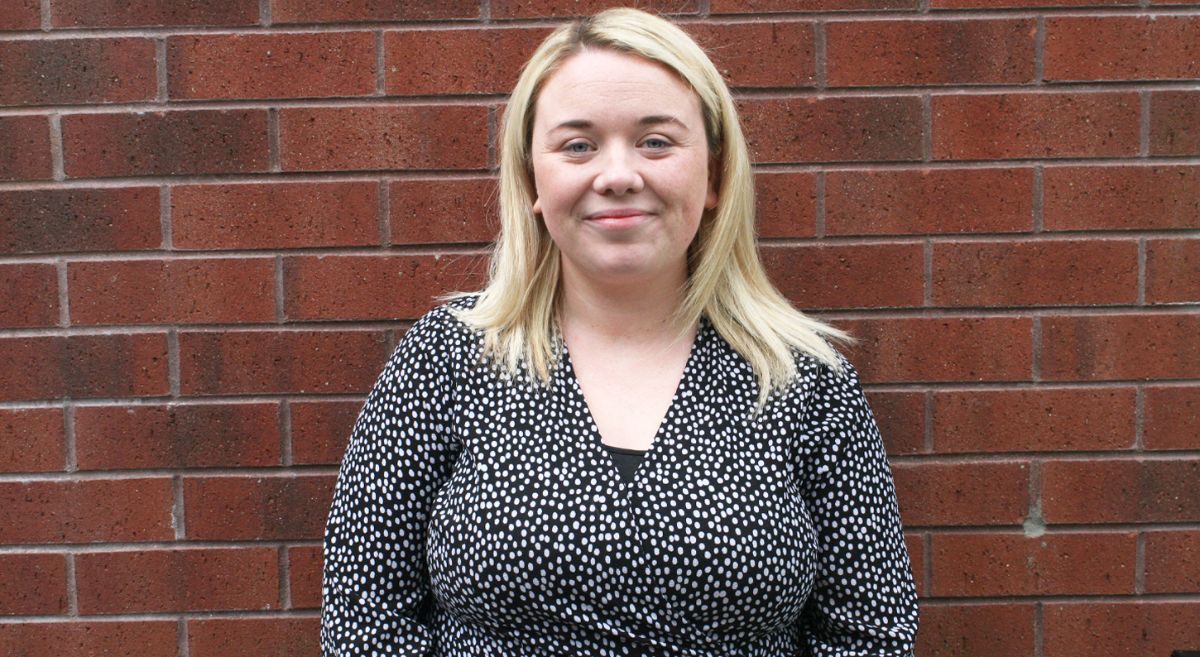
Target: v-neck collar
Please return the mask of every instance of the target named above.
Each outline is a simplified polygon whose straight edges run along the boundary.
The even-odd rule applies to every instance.
[[[607,451],[598,427],[575,372],[565,340],[558,338],[561,351],[561,370],[566,380],[568,391],[574,401],[579,407],[588,426],[584,441],[592,455],[607,465],[607,477],[615,481],[618,488],[638,487],[648,469],[653,467],[658,453],[669,448],[665,443],[671,439],[674,432],[667,430],[677,417],[683,403],[693,386],[700,352],[710,327],[707,318],[702,315],[678,384],[667,409],[660,421],[649,448],[645,451],[641,462],[635,471],[633,479],[628,483],[623,480],[613,458]]]

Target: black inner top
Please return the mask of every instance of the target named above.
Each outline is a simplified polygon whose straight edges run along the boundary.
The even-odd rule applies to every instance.
[[[637,468],[646,453],[646,450],[634,450],[612,446],[602,443],[604,447],[612,456],[616,464],[622,480],[627,483],[632,481]]]

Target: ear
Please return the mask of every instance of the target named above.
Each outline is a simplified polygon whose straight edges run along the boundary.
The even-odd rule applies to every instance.
[[[532,205],[532,210],[534,214],[541,214],[542,212],[540,200],[540,197],[536,197]]]
[[[720,181],[719,178],[719,171],[720,161],[712,160],[709,165],[708,187],[704,207],[710,210],[717,206],[719,199],[718,189]]]

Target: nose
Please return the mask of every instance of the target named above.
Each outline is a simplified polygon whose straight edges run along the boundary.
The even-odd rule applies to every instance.
[[[599,169],[594,180],[594,191],[599,194],[611,194],[620,195],[637,193],[643,189],[644,182],[637,166],[637,155],[619,147],[610,147],[604,151],[598,161]]]

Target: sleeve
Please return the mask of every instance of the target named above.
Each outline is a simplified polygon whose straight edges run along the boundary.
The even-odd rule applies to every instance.
[[[813,591],[798,621],[810,657],[905,657],[913,655],[918,619],[915,585],[901,526],[895,487],[881,437],[854,367],[839,354],[844,370],[841,376],[823,364],[818,366],[817,382],[802,415],[799,429],[806,452],[802,468],[801,491],[812,518],[818,538],[818,562]]]
[[[450,475],[459,452],[450,417],[453,383],[448,367],[449,356],[439,348],[445,339],[432,313],[422,318],[405,334],[371,390],[353,428],[335,486],[324,539],[324,555],[320,641],[323,657],[400,657],[432,655],[435,639],[427,623],[432,601],[424,550],[428,519],[434,494]]]

